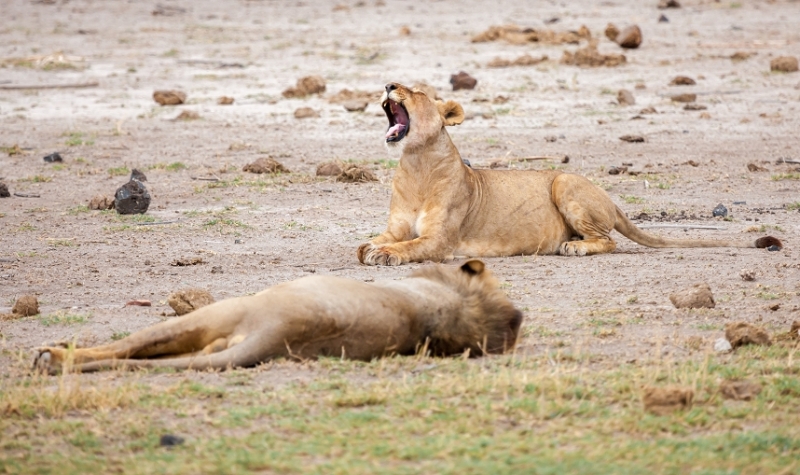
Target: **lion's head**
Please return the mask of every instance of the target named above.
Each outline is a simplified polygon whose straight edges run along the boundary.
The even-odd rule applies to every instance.
[[[457,103],[453,101],[435,101],[420,90],[412,89],[397,83],[390,83],[385,86],[385,91],[381,100],[381,104],[387,116],[389,123],[385,138],[388,147],[400,145],[404,148],[420,146],[432,137],[436,137],[444,126],[458,125],[464,121],[464,109]]]

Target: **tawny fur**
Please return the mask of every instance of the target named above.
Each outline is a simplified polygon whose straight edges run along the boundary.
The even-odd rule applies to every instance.
[[[767,236],[754,241],[682,239],[660,237],[638,229],[611,200],[607,193],[582,176],[553,171],[476,170],[465,166],[445,127],[460,124],[464,118],[463,108],[453,101],[435,102],[419,91],[394,83],[389,83],[382,99],[385,110],[400,105],[410,118],[404,138],[392,137],[393,127],[387,133],[387,147],[400,153],[400,162],[393,181],[389,221],[386,231],[371,241],[360,246],[357,253],[360,262],[371,265],[392,265],[429,260],[440,262],[456,256],[479,257],[540,254],[587,255],[612,252],[617,247],[610,235],[613,229],[637,243],[651,247],[782,247],[778,238]]]
[[[38,348],[34,367],[52,373],[68,370],[85,372],[114,368],[151,368],[202,369],[252,366],[279,357],[306,359],[329,356],[366,360],[393,354],[408,355],[424,349],[437,356],[461,354],[468,350],[472,356],[509,351],[515,344],[523,317],[500,289],[496,280],[480,261],[472,260],[459,267],[433,266],[416,271],[406,279],[369,284],[354,280],[329,276],[313,276],[277,285],[254,295],[223,300],[142,330],[111,344],[90,348],[71,349],[59,347]]]

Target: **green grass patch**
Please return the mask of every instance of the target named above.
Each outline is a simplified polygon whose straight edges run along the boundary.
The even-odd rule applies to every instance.
[[[61,325],[66,326],[87,323],[91,316],[90,314],[72,313],[65,311],[58,311],[47,315],[43,315],[38,318],[39,321],[42,325],[47,327],[57,325]]]
[[[71,132],[64,135],[68,138],[66,138],[65,144],[69,146],[89,146],[94,145],[94,139],[86,137],[86,134],[79,132]]]
[[[709,473],[794,473],[800,458],[800,414],[796,409],[800,391],[792,348],[775,345],[740,349],[729,355],[699,355],[692,360],[594,363],[576,347],[537,356],[509,355],[469,360],[419,357],[387,358],[365,363],[329,358],[301,363],[279,361],[266,367],[220,374],[190,372],[165,378],[143,373],[118,372],[107,379],[75,374],[46,379],[22,370],[4,376],[0,390],[0,429],[5,436],[0,442],[0,470],[12,473],[109,473],[118,471],[138,473],[380,473],[549,474],[572,473]],[[692,407],[662,417],[643,412],[640,388],[674,384],[693,388],[695,395]],[[719,394],[720,381],[734,377],[759,383],[763,389],[752,401],[728,401]],[[263,372],[280,370],[303,376],[276,386],[275,379],[259,377]],[[157,443],[163,433],[186,437],[186,443],[166,450]]]
[[[772,181],[793,180],[800,180],[800,173],[779,173],[781,174],[776,174],[771,176]]]
[[[619,195],[619,196],[625,203],[630,204],[641,204],[645,202],[644,198],[636,197],[638,196],[628,195]]]
[[[110,168],[107,170],[110,176],[126,176],[130,174],[130,170],[127,167],[123,166],[121,167],[114,167]]]

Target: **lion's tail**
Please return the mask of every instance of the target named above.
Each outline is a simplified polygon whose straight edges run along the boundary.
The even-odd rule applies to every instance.
[[[782,244],[780,240],[772,236],[766,236],[759,238],[754,241],[737,240],[697,239],[683,239],[667,238],[659,236],[643,231],[630,221],[620,208],[616,206],[616,221],[614,229],[629,239],[639,244],[650,247],[657,248],[697,248],[720,247],[755,248],[766,248],[772,246],[776,246],[781,250]]]

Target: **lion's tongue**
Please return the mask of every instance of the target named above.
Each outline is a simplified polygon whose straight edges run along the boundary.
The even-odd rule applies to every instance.
[[[399,123],[389,128],[386,134],[386,138],[389,138],[398,136],[406,127],[404,124]]]

